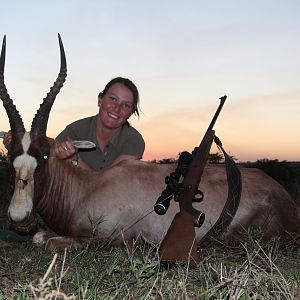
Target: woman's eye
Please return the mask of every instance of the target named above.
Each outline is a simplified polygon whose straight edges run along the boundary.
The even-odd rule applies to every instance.
[[[130,104],[126,103],[124,105],[125,109],[129,110],[133,108],[132,107]]]

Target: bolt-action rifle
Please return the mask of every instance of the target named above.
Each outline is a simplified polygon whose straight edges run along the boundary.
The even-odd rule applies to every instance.
[[[220,104],[199,146],[194,149],[190,161],[186,167],[184,174],[180,173],[180,161],[176,170],[171,175],[166,178],[167,188],[163,191],[161,196],[155,204],[154,209],[158,214],[164,214],[169,206],[169,202],[174,194],[174,200],[179,202],[180,211],[176,214],[160,247],[160,251],[161,261],[166,262],[185,262],[190,261],[191,264],[196,264],[199,259],[197,253],[197,244],[195,236],[195,227],[199,227],[204,223],[205,217],[204,213],[194,208],[192,202],[199,202],[201,193],[198,189],[204,169],[208,159],[211,146],[215,136],[215,132],[213,128],[227,97],[224,96],[220,98]],[[184,176],[182,182],[178,183],[179,178],[178,173]],[[177,183],[174,185],[174,178]],[[166,199],[168,201],[162,201]]]

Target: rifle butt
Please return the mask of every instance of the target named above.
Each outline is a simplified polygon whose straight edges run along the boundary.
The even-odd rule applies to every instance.
[[[164,264],[168,263],[181,262],[187,263],[188,261],[190,265],[196,265],[199,263],[199,259],[197,251],[197,243],[195,233],[195,216],[183,211],[176,214],[168,230],[166,235],[161,244],[159,250],[161,262]]]

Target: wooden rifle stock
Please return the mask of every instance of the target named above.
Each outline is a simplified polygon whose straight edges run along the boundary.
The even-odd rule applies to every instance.
[[[192,204],[194,198],[198,191],[198,187],[200,183],[203,172],[208,159],[210,150],[215,134],[213,127],[224,104],[227,96],[220,97],[220,104],[199,146],[194,149],[191,163],[189,165],[188,170],[182,182],[182,189],[178,197],[180,211],[175,216],[161,245],[159,250],[162,263],[163,262],[189,262],[194,265],[199,262],[197,251],[197,242],[195,236],[195,227],[200,227],[203,223],[205,218],[205,214],[195,209]]]

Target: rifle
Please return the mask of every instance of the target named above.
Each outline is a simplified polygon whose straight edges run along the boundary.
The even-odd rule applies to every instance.
[[[195,227],[201,227],[205,219],[205,214],[192,206],[192,202],[201,202],[203,194],[198,189],[204,169],[208,159],[211,146],[215,136],[214,125],[225,102],[227,96],[220,97],[220,104],[199,146],[195,148],[190,158],[190,162],[186,164],[187,159],[184,159],[184,170],[182,170],[182,162],[179,161],[178,166],[175,171],[169,176],[165,180],[168,185],[156,202],[154,209],[158,214],[164,214],[169,206],[169,202],[172,198],[170,195],[174,194],[174,200],[179,202],[180,211],[175,216],[160,247],[159,251],[162,262],[190,262],[190,264],[196,264],[200,261],[197,252],[197,244],[195,234]],[[180,175],[183,175],[182,183],[178,184]]]

